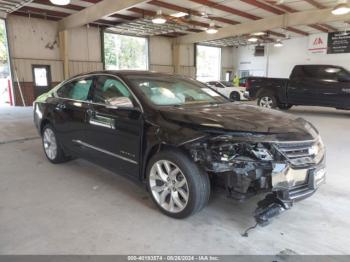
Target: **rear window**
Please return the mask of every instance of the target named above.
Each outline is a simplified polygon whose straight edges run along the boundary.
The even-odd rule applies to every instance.
[[[336,80],[340,78],[348,78],[350,77],[350,73],[342,67],[332,66],[324,65],[326,66],[301,66],[295,67],[295,68],[292,73],[292,78],[313,78],[329,80]]]

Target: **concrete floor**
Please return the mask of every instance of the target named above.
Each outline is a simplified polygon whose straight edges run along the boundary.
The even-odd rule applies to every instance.
[[[310,120],[320,131],[328,150],[328,172],[327,183],[312,197],[296,204],[292,209],[278,217],[267,227],[259,227],[252,231],[247,238],[241,236],[242,231],[255,223],[251,215],[255,207],[257,197],[242,204],[227,200],[223,196],[217,195],[212,196],[210,203],[203,211],[185,220],[175,220],[162,215],[153,204],[144,190],[126,179],[82,160],[77,160],[61,165],[52,165],[46,160],[39,140],[32,124],[32,115],[31,108],[0,108],[0,254],[266,254],[275,255],[280,253],[299,254],[350,254],[350,165],[349,161],[350,149],[350,112],[319,108],[295,107],[290,112]]]

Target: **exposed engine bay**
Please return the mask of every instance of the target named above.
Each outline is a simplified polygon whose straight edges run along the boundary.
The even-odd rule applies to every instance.
[[[220,136],[209,139],[203,139],[186,146],[194,161],[201,165],[208,173],[214,185],[224,189],[228,197],[241,201],[255,195],[263,193],[267,194],[265,199],[259,202],[257,208],[253,214],[258,224],[263,225],[268,224],[271,218],[288,209],[292,206],[294,201],[308,196],[312,194],[325,178],[324,157],[324,147],[321,138],[314,141],[307,141],[282,143],[276,142],[269,142],[262,139],[247,138],[241,139],[236,137],[224,136]]]

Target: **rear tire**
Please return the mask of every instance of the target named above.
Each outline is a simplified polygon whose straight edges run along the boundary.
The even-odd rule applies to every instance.
[[[50,162],[56,164],[66,162],[70,160],[72,159],[66,155],[63,150],[58,140],[57,141],[57,137],[53,128],[50,124],[46,124],[42,130],[42,142],[44,151],[47,158]]]
[[[208,175],[195,164],[190,158],[180,151],[176,150],[173,151],[167,150],[158,153],[152,157],[148,164],[147,173],[147,187],[152,199],[163,214],[178,219],[187,217],[201,210],[208,202],[210,194],[210,183]]]
[[[240,94],[238,92],[234,91],[232,93],[231,91],[230,98],[232,101],[240,101],[241,99],[240,98]]]
[[[257,106],[273,109],[277,107],[277,100],[275,96],[272,92],[263,92],[259,95],[257,103],[259,105]]]

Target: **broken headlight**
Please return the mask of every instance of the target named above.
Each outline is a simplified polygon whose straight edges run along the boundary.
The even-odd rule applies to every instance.
[[[267,146],[261,143],[241,142],[227,142],[223,143],[217,142],[213,145],[211,145],[211,149],[213,160],[226,162],[236,160],[250,160],[271,161],[273,160],[273,156]]]

